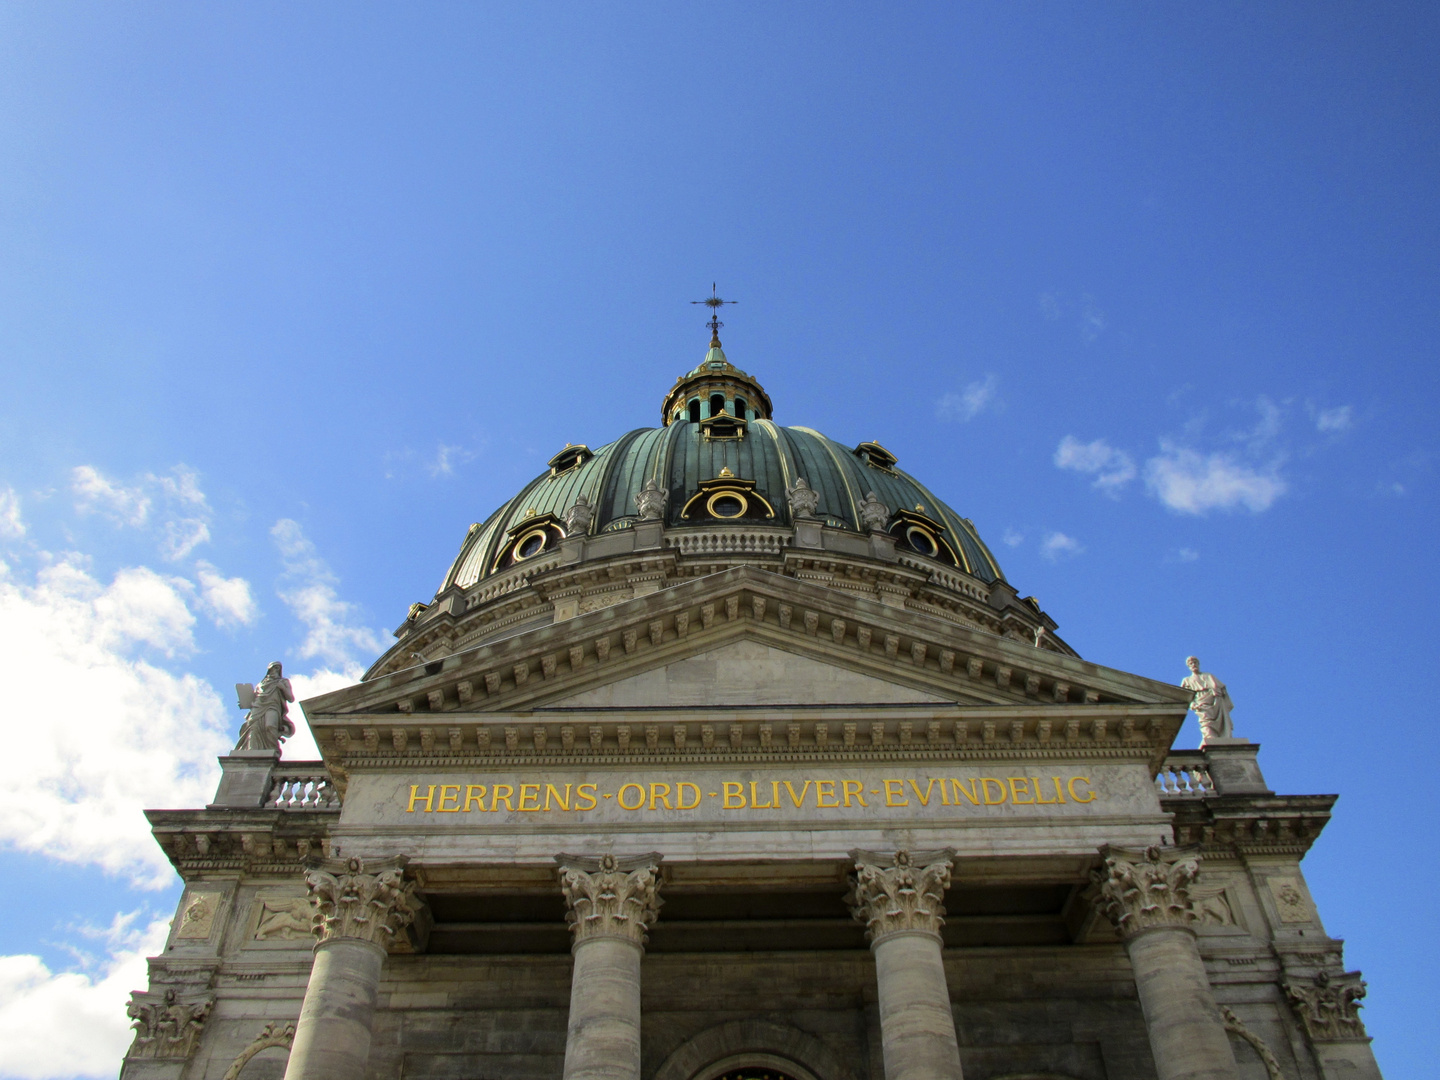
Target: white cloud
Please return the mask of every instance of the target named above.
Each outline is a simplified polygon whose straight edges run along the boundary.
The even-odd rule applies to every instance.
[[[360,665],[356,664],[339,671],[325,668],[308,675],[299,674],[290,676],[297,703],[292,709],[290,715],[296,726],[296,733],[284,745],[282,757],[289,760],[318,760],[321,755],[305,717],[303,708],[299,703],[306,699],[346,687],[359,682],[364,670]]]
[[[0,537],[11,539],[23,538],[27,531],[21,513],[20,499],[12,488],[7,487],[0,491]]]
[[[1275,464],[1258,470],[1224,453],[1203,454],[1162,440],[1161,454],[1148,460],[1145,465],[1145,482],[1148,490],[1170,509],[1183,513],[1201,515],[1213,509],[1232,510],[1242,506],[1257,513],[1267,509],[1288,489]]]
[[[11,746],[23,748],[23,759],[0,791],[0,842],[67,862],[97,865],[144,887],[160,887],[173,880],[173,871],[152,838],[141,810],[146,806],[204,806],[215,789],[217,756],[229,747],[227,714],[214,688],[192,675],[176,675],[135,654],[149,647],[170,657],[193,650],[190,584],[141,567],[121,570],[107,586],[92,577],[75,555],[39,570],[33,585],[0,577],[0,680],[7,688],[0,728]]]
[[[128,486],[106,477],[90,465],[81,465],[72,470],[72,489],[77,497],[76,509],[83,513],[101,512],[118,524],[142,529],[149,523],[157,498],[164,505],[163,535],[159,543],[159,551],[168,561],[178,561],[186,557],[198,546],[209,541],[211,512],[204,492],[199,488],[197,472],[182,464],[174,467],[169,475],[145,474],[135,486]]]
[[[1042,556],[1051,561],[1057,561],[1063,557],[1070,557],[1080,553],[1084,550],[1082,545],[1075,539],[1059,531],[1048,534],[1041,544],[1040,548]]]
[[[196,569],[201,589],[201,604],[220,627],[247,626],[252,625],[258,617],[258,608],[253,598],[248,581],[241,577],[227,578],[213,565],[202,560],[197,562]]]
[[[1096,476],[1093,486],[1112,497],[1118,497],[1119,491],[1137,476],[1137,468],[1130,454],[1112,447],[1102,438],[1086,444],[1067,434],[1060,442],[1054,456],[1055,466]]]
[[[1315,415],[1315,421],[1317,430],[1323,433],[1336,433],[1348,430],[1353,426],[1353,412],[1351,406],[1346,405],[1318,411]]]
[[[1177,560],[1180,562],[1192,562],[1198,560],[1200,555],[1197,550],[1189,548],[1180,548],[1177,553]]]
[[[1008,546],[1013,547],[1017,547],[1023,543],[1025,538],[1023,533],[1013,529],[1006,529],[1002,537],[1002,541]]]
[[[72,490],[78,498],[76,509],[83,513],[102,512],[120,524],[138,527],[145,525],[148,519],[152,501],[140,486],[128,487],[105,477],[91,466],[83,465],[72,469]]]
[[[128,1048],[132,1035],[124,1009],[131,991],[148,984],[146,957],[161,952],[170,923],[165,918],[155,919],[143,928],[134,928],[134,916],[118,916],[105,935],[108,955],[97,971],[52,972],[37,955],[0,956],[0,1076],[22,1080],[65,1080],[72,1077],[113,1077],[119,1060]]]
[[[1053,321],[1059,318],[1061,314],[1061,310],[1058,298],[1054,293],[1048,292],[1039,295],[1038,302],[1042,316],[1048,321]]]
[[[383,649],[383,638],[374,630],[359,624],[356,606],[339,599],[335,587],[337,579],[329,567],[316,553],[316,549],[296,521],[281,518],[271,529],[271,534],[281,554],[290,585],[278,594],[308,630],[299,652],[302,657],[317,657],[331,667],[344,668],[356,664],[355,648],[372,657]]]
[[[968,422],[988,408],[993,408],[997,403],[998,378],[992,373],[979,380],[969,383],[960,393],[948,392],[937,402],[936,412],[938,419]]]

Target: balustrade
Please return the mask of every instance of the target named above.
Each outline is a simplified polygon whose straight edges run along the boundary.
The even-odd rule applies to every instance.
[[[330,777],[321,763],[315,762],[309,768],[283,771],[277,769],[272,776],[271,787],[265,803],[265,807],[296,811],[340,809],[341,799]]]
[[[1203,751],[1173,751],[1166,759],[1155,781],[1159,794],[1164,798],[1212,796],[1216,794],[1216,788],[1210,775]]]

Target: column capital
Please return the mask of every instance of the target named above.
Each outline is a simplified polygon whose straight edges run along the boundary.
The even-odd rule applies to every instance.
[[[948,850],[915,852],[900,850],[889,856],[863,851],[852,852],[855,863],[851,889],[846,899],[854,918],[867,926],[867,937],[873,944],[890,935],[903,932],[924,932],[938,937],[944,918],[943,896],[950,883],[954,851]]]
[[[365,941],[388,950],[398,933],[414,921],[422,903],[416,894],[414,883],[403,880],[405,859],[401,857],[368,872],[361,859],[353,857],[347,860],[327,863],[306,872],[306,884],[315,913],[312,928],[320,944],[341,938]]]
[[[1143,850],[1120,848],[1107,845],[1100,849],[1105,865],[1091,875],[1098,889],[1099,906],[1124,940],[1156,928],[1189,929],[1196,918],[1188,891],[1199,873],[1199,859],[1191,849],[1153,846]]]
[[[1291,1005],[1312,1041],[1323,1042],[1369,1040],[1359,1014],[1360,1001],[1367,993],[1366,984],[1358,971],[1332,975],[1322,970],[1309,982],[1293,979],[1285,981],[1284,988]]]
[[[568,906],[567,921],[571,927],[574,946],[594,938],[620,938],[641,947],[645,946],[649,926],[653,924],[663,901],[658,897],[660,855],[651,853],[622,860],[608,853],[597,858],[567,855],[557,856],[559,881]]]

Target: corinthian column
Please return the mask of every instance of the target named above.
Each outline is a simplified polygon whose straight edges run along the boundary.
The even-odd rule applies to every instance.
[[[1102,909],[1120,934],[1131,961],[1159,1080],[1238,1080],[1238,1072],[1222,1016],[1215,1001],[1191,925],[1195,918],[1188,892],[1198,873],[1198,858],[1180,849],[1152,847],[1142,852],[1106,846],[1101,849],[1105,867],[1094,874]]]
[[[950,884],[951,851],[912,853],[900,850],[891,859],[864,852],[855,852],[855,874],[848,902],[855,918],[865,924],[876,963],[885,1080],[961,1080],[962,1074],[956,1031],[942,963],[943,894]]]
[[[641,1064],[640,1037],[640,963],[649,928],[658,913],[658,856],[648,855],[623,861],[607,854],[597,859],[561,855],[560,881],[569,909],[567,917],[573,936],[574,965],[563,1080],[639,1080]]]
[[[403,881],[403,860],[369,874],[358,857],[306,873],[307,886],[314,910],[315,956],[285,1075],[285,1080],[355,1080],[364,1076],[371,1038],[371,1024],[378,984],[387,948],[396,934],[413,921],[420,905],[412,883]]]

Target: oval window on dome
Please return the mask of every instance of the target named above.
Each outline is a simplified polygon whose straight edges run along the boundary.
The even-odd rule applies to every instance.
[[[514,551],[516,560],[529,558],[543,551],[547,543],[547,533],[542,529],[537,529],[525,535],[516,542]]]
[[[722,492],[711,496],[706,505],[707,510],[713,517],[725,519],[733,519],[742,517],[748,509],[748,500],[741,494],[733,492]]]
[[[934,537],[925,529],[912,525],[906,529],[905,538],[910,547],[918,553],[930,557],[935,557],[939,551],[939,547]]]

